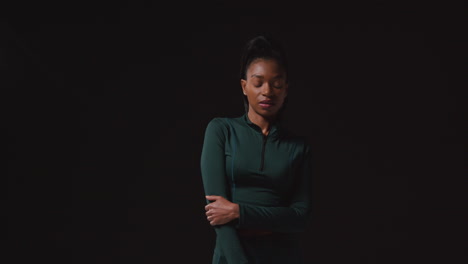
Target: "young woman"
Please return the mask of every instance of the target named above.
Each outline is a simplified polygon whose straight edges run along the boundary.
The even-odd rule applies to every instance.
[[[247,113],[235,118],[219,117],[213,118],[206,127],[201,157],[201,173],[207,204],[205,208],[207,219],[216,232],[216,243],[212,260],[212,264],[275,263],[290,264],[303,263],[302,251],[299,234],[306,229],[311,210],[310,147],[304,137],[294,136],[281,123],[280,116],[284,107],[288,92],[288,66],[285,53],[281,46],[270,37],[259,35],[248,41],[242,55],[240,81]]]

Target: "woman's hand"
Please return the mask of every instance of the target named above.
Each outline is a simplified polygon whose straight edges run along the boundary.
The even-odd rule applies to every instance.
[[[233,203],[221,196],[213,195],[209,195],[205,198],[210,201],[214,201],[205,206],[206,214],[208,220],[212,226],[217,225],[222,225],[227,223],[239,217],[239,207],[237,203]]]

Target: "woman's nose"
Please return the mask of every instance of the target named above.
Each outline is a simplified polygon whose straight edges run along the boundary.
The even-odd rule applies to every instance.
[[[270,96],[272,94],[272,90],[271,86],[267,83],[265,83],[262,89],[262,95],[266,96]]]

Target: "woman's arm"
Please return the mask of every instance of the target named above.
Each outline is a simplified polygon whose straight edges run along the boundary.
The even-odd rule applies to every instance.
[[[230,200],[230,189],[227,182],[225,172],[225,156],[224,147],[226,139],[226,128],[223,127],[220,120],[216,118],[208,123],[205,134],[201,157],[201,171],[204,189],[206,195],[218,195]],[[239,239],[233,222],[222,225],[213,226],[217,235],[217,241],[228,262],[228,263],[239,264],[248,263],[246,256]],[[205,200],[209,204],[209,200]]]
[[[273,231],[286,233],[301,232],[305,230],[311,215],[311,188],[310,148],[309,145],[306,145],[299,175],[295,183],[295,187],[289,207],[272,207],[258,206],[247,204],[239,203],[239,219],[235,227],[249,229],[264,229]]]

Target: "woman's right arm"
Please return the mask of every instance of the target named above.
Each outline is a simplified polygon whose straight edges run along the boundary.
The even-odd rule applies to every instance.
[[[226,140],[227,128],[222,124],[220,119],[215,118],[208,123],[205,133],[201,157],[201,172],[205,195],[218,195],[230,200],[230,189],[227,182],[225,172],[225,153],[224,148]],[[229,263],[238,264],[248,263],[244,250],[241,244],[234,224],[231,222],[226,224],[214,226],[220,248]],[[206,200],[207,204],[210,202]]]

